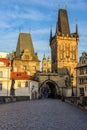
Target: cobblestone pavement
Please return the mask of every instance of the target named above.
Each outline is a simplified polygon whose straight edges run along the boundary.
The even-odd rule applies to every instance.
[[[52,99],[45,99],[41,100],[37,100],[21,102],[5,104],[1,104],[0,107],[0,130],[87,130],[87,112],[83,110],[69,104],[61,101],[62,100]]]

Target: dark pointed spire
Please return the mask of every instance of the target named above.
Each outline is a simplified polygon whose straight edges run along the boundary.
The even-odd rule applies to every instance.
[[[51,26],[50,33],[50,41],[52,38],[52,28]]]
[[[78,36],[78,25],[76,23],[76,33]]]
[[[19,33],[19,35],[16,49],[16,57],[20,57],[21,52],[22,52],[26,49],[28,49],[31,55],[34,55],[34,49],[32,40],[31,35],[30,33]]]
[[[59,9],[58,20],[58,31],[62,34],[70,34],[69,24],[68,19],[67,10],[65,9]]]

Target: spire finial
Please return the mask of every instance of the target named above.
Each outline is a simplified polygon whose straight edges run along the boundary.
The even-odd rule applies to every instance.
[[[59,31],[58,28],[58,22],[57,20],[56,27],[56,33],[57,35]]]
[[[31,35],[31,28],[29,28],[29,32]]]
[[[46,58],[45,53],[44,51],[43,60],[47,59]]]
[[[67,2],[65,2],[65,8],[67,11]]]
[[[60,9],[60,0],[58,0],[58,9]]]
[[[78,22],[78,21],[79,20],[75,19],[77,25]]]
[[[21,33],[21,27],[19,27],[19,33]]]
[[[76,21],[76,33],[78,36],[78,25]]]

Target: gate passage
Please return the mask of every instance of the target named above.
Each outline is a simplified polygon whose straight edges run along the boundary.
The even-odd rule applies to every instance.
[[[41,98],[56,98],[56,95],[57,91],[54,83],[53,83],[49,81],[44,83],[43,84],[40,88],[40,92]]]

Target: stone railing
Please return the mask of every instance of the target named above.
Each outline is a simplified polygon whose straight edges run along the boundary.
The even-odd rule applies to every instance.
[[[72,96],[73,97],[65,97],[65,102],[67,102],[78,106],[87,107],[87,97],[85,96],[76,97]]]
[[[23,101],[30,100],[30,97],[28,96],[0,96],[0,104],[5,103],[15,102],[18,101]]]

